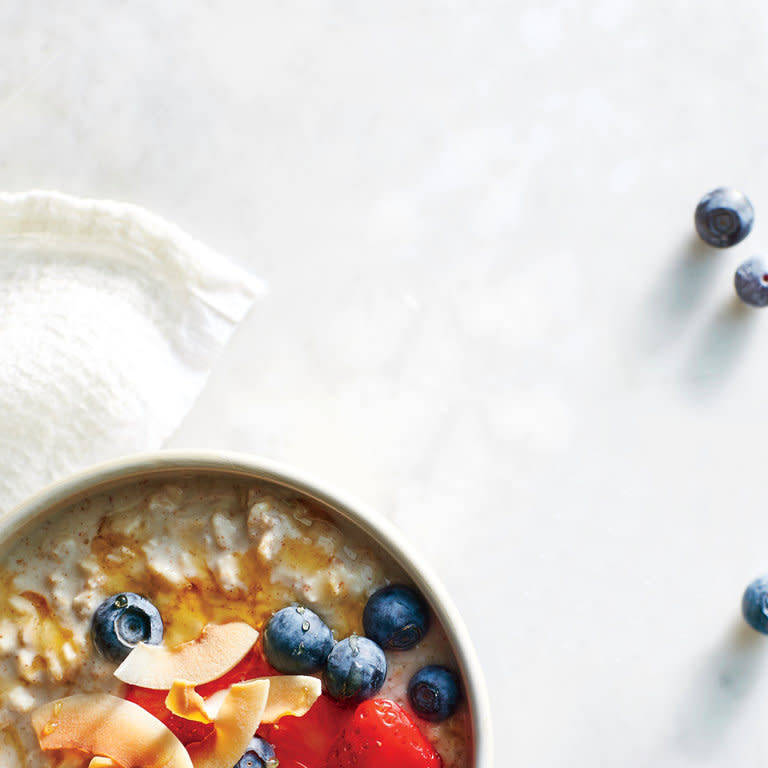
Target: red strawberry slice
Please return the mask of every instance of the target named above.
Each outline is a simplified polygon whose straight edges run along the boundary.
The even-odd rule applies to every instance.
[[[323,693],[303,717],[284,716],[275,724],[263,724],[256,733],[272,744],[281,768],[323,768],[326,757],[335,739],[354,715],[354,710],[340,706]]]
[[[387,699],[371,699],[360,704],[355,711],[352,719],[336,740],[328,754],[325,768],[424,768],[442,768],[442,759],[399,705]]]
[[[227,688],[233,684],[260,677],[272,676],[280,673],[269,665],[264,656],[260,644],[249,651],[243,659],[232,669],[219,678],[208,683],[196,686],[196,691],[205,698],[220,690]]]

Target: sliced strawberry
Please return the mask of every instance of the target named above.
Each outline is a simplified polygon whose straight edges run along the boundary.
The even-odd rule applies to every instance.
[[[359,704],[351,720],[333,744],[327,756],[325,768],[424,768],[442,768],[442,759],[401,707],[394,702],[386,699],[372,699]]]
[[[354,710],[340,706],[324,693],[315,702],[306,714],[301,717],[286,716],[273,724],[263,724],[256,732],[274,747],[281,768],[323,768],[326,757],[334,741],[354,714]]]
[[[270,676],[280,674],[270,666],[264,657],[259,643],[232,669],[219,678],[203,685],[196,686],[196,691],[205,698],[220,690],[227,688],[233,684],[260,677]]]

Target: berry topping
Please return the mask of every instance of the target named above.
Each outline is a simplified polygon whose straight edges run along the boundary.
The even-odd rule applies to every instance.
[[[196,690],[205,698],[216,692],[227,688],[233,684],[260,677],[274,676],[277,672],[264,660],[263,651],[257,643],[235,667],[217,679],[205,684],[196,686]]]
[[[742,612],[745,620],[750,626],[761,633],[768,634],[768,574],[756,579],[747,586],[742,599]]]
[[[158,610],[149,600],[131,591],[114,595],[106,599],[96,610],[92,620],[91,633],[94,646],[101,655],[115,663],[123,661],[135,646],[142,642],[151,645],[159,645],[163,638],[163,623]]]
[[[262,723],[258,730],[258,735],[262,736],[274,747],[280,768],[324,768],[326,758],[336,738],[353,716],[355,710],[338,705],[328,695],[321,695],[308,712],[302,717],[287,716],[272,724]]]
[[[279,764],[272,746],[263,738],[256,736],[250,742],[244,754],[233,768],[276,768]]]
[[[735,190],[728,188],[718,188],[705,195],[698,204],[695,213],[695,226],[700,237],[711,246],[723,248],[732,246],[742,241],[751,231],[754,220],[753,206],[746,196]]]
[[[326,764],[328,768],[425,768],[442,768],[441,758],[400,706],[388,699],[373,699],[361,703],[357,708],[351,721],[337,739],[328,755]]]
[[[735,273],[734,282],[736,293],[743,302],[755,307],[764,307],[768,305],[768,264],[764,258],[756,257],[742,264]]]
[[[331,631],[322,620],[312,611],[302,606],[290,606],[282,609],[273,615],[265,627],[263,637],[264,649],[268,662],[278,671],[288,674],[309,674],[321,670],[334,645]]]
[[[412,589],[403,585],[389,585],[378,590],[369,598],[363,613],[363,622],[365,634],[386,650],[407,650],[419,643],[428,630],[430,621],[428,607],[422,596]]]
[[[460,698],[460,688],[457,676],[450,670],[440,665],[430,665],[419,670],[411,679],[408,686],[408,694],[409,700],[416,714],[423,718],[432,722],[437,722],[447,719],[456,711]]]
[[[387,665],[384,653],[378,645],[368,638],[353,635],[336,644],[327,659],[324,679],[327,691],[334,699],[354,703],[373,697],[381,688],[386,677]]]

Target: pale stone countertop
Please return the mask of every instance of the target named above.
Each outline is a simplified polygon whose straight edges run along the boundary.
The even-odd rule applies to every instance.
[[[495,717],[498,765],[546,768],[729,766],[758,764],[768,753],[768,640],[741,628],[738,603],[746,582],[768,567],[765,436],[768,411],[768,312],[742,311],[733,303],[732,274],[741,259],[767,248],[768,190],[768,6],[756,2],[587,0],[453,0],[185,2],[6,0],[0,8],[0,175],[3,189],[54,188],[77,195],[125,200],[151,208],[265,279],[270,287],[234,338],[198,402],[169,445],[249,451],[288,462],[354,493],[390,516],[433,564],[466,617],[487,674]],[[752,236],[731,251],[712,251],[692,239],[692,212],[700,195],[721,183],[741,187],[756,205]]]

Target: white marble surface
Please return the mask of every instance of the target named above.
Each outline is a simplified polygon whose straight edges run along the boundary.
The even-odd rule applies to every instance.
[[[768,755],[768,640],[741,628],[737,608],[744,584],[768,566],[764,431],[768,408],[768,314],[742,311],[732,300],[732,273],[741,259],[768,247],[768,172],[766,87],[768,7],[756,2],[597,0],[315,2],[99,1],[6,0],[0,7],[0,178],[8,191],[39,187],[137,202],[169,218],[267,280],[272,290],[246,319],[171,446],[247,450],[291,463],[349,490],[382,510],[415,542],[451,590],[471,629],[487,675],[495,717],[499,766],[728,766],[757,764]],[[692,240],[692,212],[699,195],[720,184],[736,184],[752,198],[758,217],[751,237],[731,252],[712,252]]]

